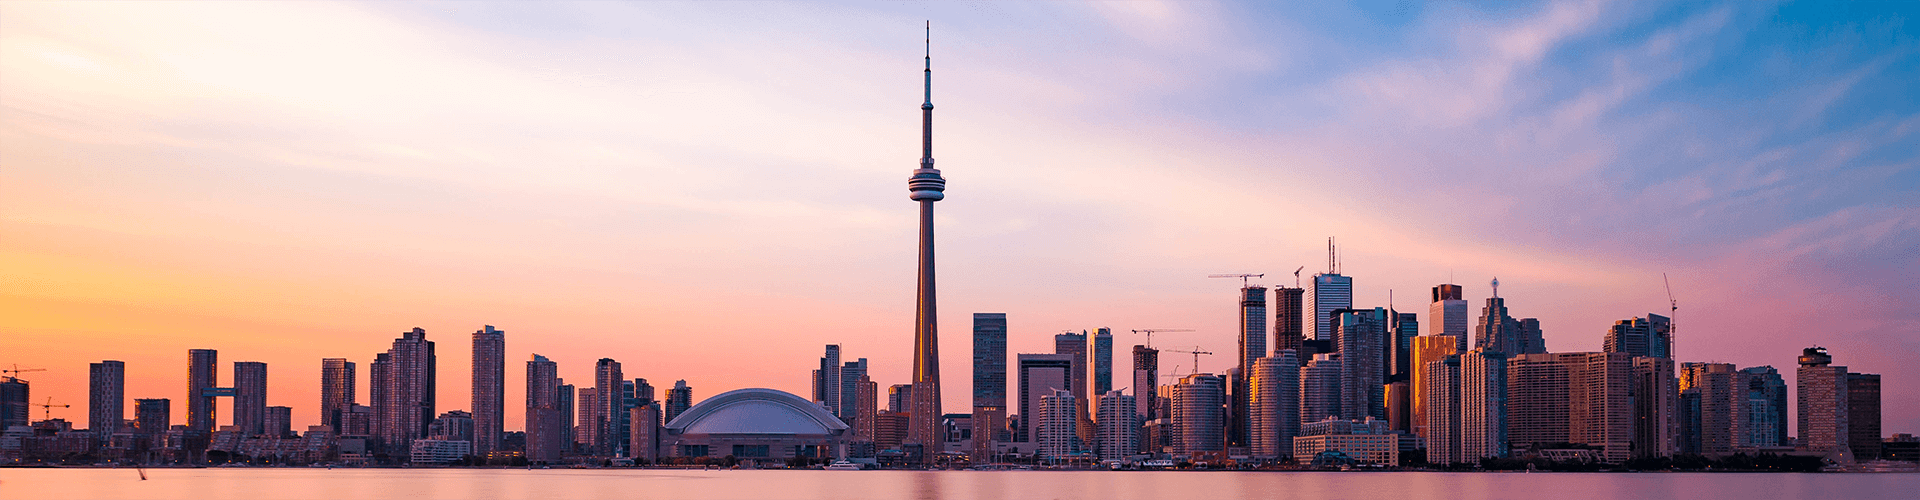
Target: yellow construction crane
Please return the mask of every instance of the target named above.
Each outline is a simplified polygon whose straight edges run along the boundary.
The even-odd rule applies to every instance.
[[[51,420],[50,416],[51,408],[55,407],[66,408],[71,408],[71,405],[67,404],[53,404],[53,398],[49,397],[46,404],[33,404],[33,406],[40,406],[46,411],[43,420]]]
[[[1138,334],[1143,333],[1147,335],[1147,340],[1145,346],[1148,348],[1152,348],[1151,343],[1152,334],[1158,332],[1191,332],[1196,330],[1188,329],[1133,329],[1131,333]]]
[[[1243,288],[1250,286],[1250,279],[1255,278],[1264,277],[1264,274],[1210,274],[1208,278],[1239,278],[1243,280]]]
[[[20,369],[17,364],[13,364],[11,369],[0,369],[0,376],[5,376],[8,378],[18,380],[18,374],[24,372],[29,372],[48,371],[43,368],[36,368]],[[7,373],[11,373],[14,375],[3,375]]]
[[[1193,355],[1193,371],[1189,374],[1197,374],[1198,358],[1201,355],[1213,355],[1214,353],[1198,350],[1200,346],[1195,346],[1194,350],[1188,350],[1166,349],[1164,351],[1169,352],[1190,354]]]

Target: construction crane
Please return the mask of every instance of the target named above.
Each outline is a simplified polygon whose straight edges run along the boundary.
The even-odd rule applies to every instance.
[[[1188,350],[1166,349],[1163,351],[1178,353],[1184,353],[1193,355],[1193,368],[1191,374],[1197,374],[1198,358],[1201,355],[1213,355],[1214,353],[1198,350],[1200,346],[1195,346],[1194,350]]]
[[[42,420],[50,420],[51,408],[55,407],[66,408],[71,408],[71,405],[67,404],[53,404],[53,398],[49,397],[46,404],[33,404],[33,406],[41,406],[45,411],[45,416]]]
[[[17,364],[14,365],[12,365],[12,369],[0,369],[0,376],[3,376],[10,380],[19,381],[18,374],[24,372],[29,372],[48,371],[43,368],[36,368],[20,369]],[[3,375],[7,373],[11,373],[14,375]]]
[[[1131,332],[1137,334],[1143,333],[1147,335],[1146,347],[1151,349],[1151,337],[1153,333],[1160,332],[1191,332],[1196,330],[1188,329],[1136,329]]]
[[[1239,278],[1243,280],[1243,288],[1250,286],[1250,279],[1253,278],[1264,277],[1264,274],[1210,274],[1208,278]]]
[[[1300,266],[1293,273],[1296,279],[1296,284],[1295,288],[1301,288],[1300,277],[1301,272],[1304,270],[1304,266]]]
[[[1677,301],[1674,297],[1671,290],[1670,280],[1665,272],[1663,275],[1663,281],[1670,303],[1670,311],[1668,333],[1668,355],[1671,360],[1672,352],[1673,333],[1677,328],[1677,322],[1674,318],[1677,314]]]

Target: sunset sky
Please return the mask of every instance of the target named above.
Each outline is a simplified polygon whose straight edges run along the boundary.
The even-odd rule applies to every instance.
[[[1238,280],[1207,279],[1209,273],[1265,273],[1269,286],[1326,269],[1326,238],[1337,237],[1358,304],[1425,313],[1430,286],[1462,283],[1476,316],[1496,275],[1514,316],[1540,318],[1550,351],[1596,350],[1612,321],[1668,311],[1664,272],[1679,303],[1676,358],[1791,370],[1801,347],[1828,346],[1839,365],[1884,376],[1885,433],[1920,429],[1920,3],[1653,2],[1256,4],[1160,3],[496,3],[0,2],[0,365],[28,367],[34,399],[76,405],[53,414],[85,425],[88,362],[125,360],[131,399],[174,398],[175,424],[184,420],[186,350],[218,348],[224,386],[236,360],[269,363],[270,405],[292,406],[296,430],[318,422],[320,358],[347,357],[360,365],[362,404],[368,363],[404,330],[422,326],[439,346],[439,410],[469,409],[470,333],[490,324],[508,332],[507,429],[522,428],[525,361],[534,352],[556,360],[569,383],[591,386],[592,360],[608,356],[660,387],[685,378],[699,399],[739,387],[771,387],[807,396],[807,375],[828,342],[869,361],[881,386],[910,381],[917,212],[904,183],[918,161],[923,22],[933,20],[935,156],[949,183],[937,216],[945,408],[969,407],[971,312],[1007,312],[1013,353],[1052,352],[1051,334],[1112,326],[1120,367],[1140,328],[1195,328],[1154,336],[1156,346],[1208,349],[1199,370],[1223,371],[1235,346]],[[1190,356],[1165,355],[1162,372],[1193,370]]]

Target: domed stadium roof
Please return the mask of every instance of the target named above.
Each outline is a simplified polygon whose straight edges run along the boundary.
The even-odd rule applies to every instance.
[[[711,397],[685,411],[665,426],[668,433],[676,434],[774,434],[797,435],[836,435],[848,429],[847,425],[811,401],[783,391],[760,388],[751,388],[731,391]]]

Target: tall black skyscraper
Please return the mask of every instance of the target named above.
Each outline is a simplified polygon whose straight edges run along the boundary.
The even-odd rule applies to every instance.
[[[217,367],[217,351],[212,349],[191,349],[189,352],[187,408],[187,425],[190,430],[208,432],[214,431],[215,419],[215,397],[209,392],[216,387]]]

